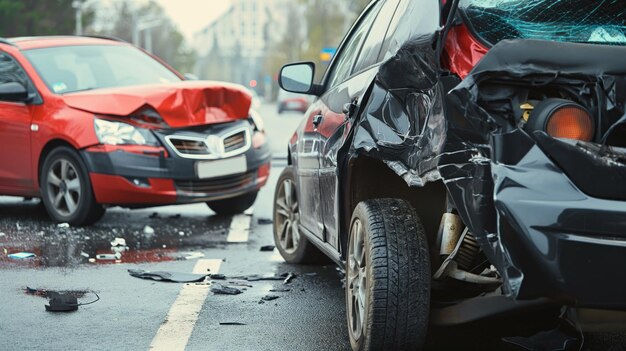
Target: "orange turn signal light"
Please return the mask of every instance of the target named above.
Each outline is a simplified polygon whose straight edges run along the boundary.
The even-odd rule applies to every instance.
[[[590,141],[593,137],[593,123],[591,115],[584,109],[578,106],[569,105],[567,106],[561,107],[554,111],[547,121],[546,132],[551,136],[557,138],[563,138],[574,139],[584,141]]]
[[[592,141],[594,134],[595,125],[593,116],[582,106],[572,101],[563,99],[554,98],[550,98],[541,101],[534,105],[526,103],[519,107],[523,112],[522,118],[525,123],[524,129],[531,133],[540,130],[555,138],[564,138],[585,141]]]

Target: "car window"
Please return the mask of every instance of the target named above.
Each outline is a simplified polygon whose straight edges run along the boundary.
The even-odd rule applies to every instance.
[[[15,82],[19,83],[28,88],[28,79],[26,74],[19,64],[9,55],[0,51],[0,84]]]
[[[378,57],[390,23],[398,4],[397,0],[388,0],[383,5],[374,22],[364,43],[355,65],[354,72],[358,72],[379,62]]]
[[[334,60],[331,68],[332,70],[328,79],[328,83],[327,87],[331,88],[346,80],[351,74],[360,49],[372,25],[377,14],[380,9],[381,3],[379,2],[369,10],[365,17],[362,17],[358,24],[351,32],[351,36],[344,43],[336,59]]]
[[[58,94],[62,94],[85,90],[148,84],[155,84],[182,81],[177,75],[159,62],[136,48],[124,45],[81,45],[79,46],[65,46],[25,50],[24,54],[30,61],[41,76],[51,91]]]
[[[422,38],[433,35],[439,29],[440,23],[439,14],[440,8],[440,4],[438,0],[424,0],[422,1],[402,1],[398,7],[387,31],[387,35],[380,54],[380,60],[385,61],[395,55],[402,45],[413,39]]]

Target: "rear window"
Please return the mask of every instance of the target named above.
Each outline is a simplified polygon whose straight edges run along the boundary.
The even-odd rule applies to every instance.
[[[626,0],[606,0],[600,1],[578,0],[461,0],[460,7],[466,19],[477,34],[486,41],[493,44],[505,39],[536,39],[567,42],[594,43],[620,45],[626,45]]]

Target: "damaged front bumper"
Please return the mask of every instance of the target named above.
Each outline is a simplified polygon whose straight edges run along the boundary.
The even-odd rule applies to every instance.
[[[133,207],[212,201],[234,197],[259,190],[266,182],[269,176],[271,156],[269,145],[265,142],[260,145],[250,145],[244,150],[227,158],[207,159],[189,158],[180,155],[171,144],[166,141],[166,137],[174,134],[200,139],[205,138],[213,132],[223,134],[234,128],[249,125],[246,120],[233,127],[214,126],[205,131],[196,129],[160,131],[154,133],[164,146],[151,152],[139,151],[135,148],[96,146],[82,150],[81,154],[87,165],[96,199],[100,204],[121,205]],[[212,169],[217,171],[217,176],[208,176],[201,174],[200,167],[209,170],[204,172],[212,173]],[[236,168],[229,172],[229,160],[238,160]],[[250,134],[254,133],[251,128]]]

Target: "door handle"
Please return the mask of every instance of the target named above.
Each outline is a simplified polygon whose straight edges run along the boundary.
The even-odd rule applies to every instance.
[[[322,121],[324,117],[322,114],[316,114],[313,119],[312,124],[317,128]]]

